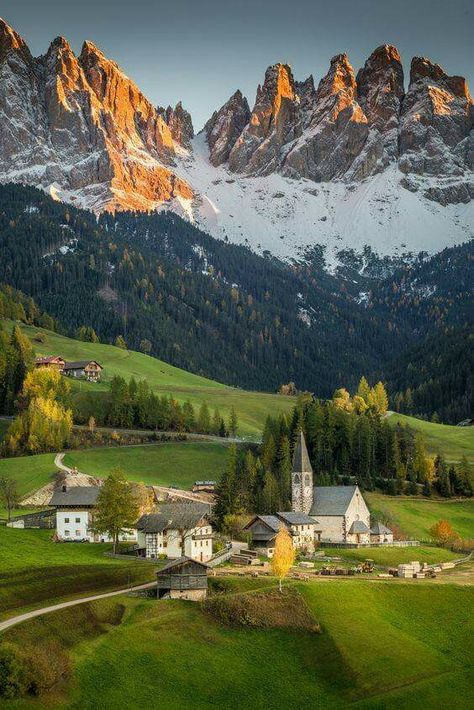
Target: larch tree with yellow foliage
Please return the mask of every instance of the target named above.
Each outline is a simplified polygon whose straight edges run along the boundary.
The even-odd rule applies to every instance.
[[[274,554],[271,560],[272,571],[279,581],[279,590],[282,591],[282,580],[286,577],[294,562],[295,558],[295,551],[291,537],[286,527],[282,526],[277,534],[275,541],[275,547]]]

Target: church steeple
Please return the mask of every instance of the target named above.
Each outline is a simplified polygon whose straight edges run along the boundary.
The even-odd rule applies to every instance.
[[[302,512],[309,515],[313,502],[313,472],[309,457],[303,432],[299,432],[294,453],[292,473],[292,510],[295,512]]]

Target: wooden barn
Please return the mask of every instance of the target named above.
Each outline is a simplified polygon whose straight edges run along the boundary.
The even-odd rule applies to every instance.
[[[208,568],[206,564],[188,557],[181,557],[181,558],[171,562],[157,571],[157,599],[182,599],[194,601],[199,601],[205,598],[207,594],[208,582],[207,574]]]

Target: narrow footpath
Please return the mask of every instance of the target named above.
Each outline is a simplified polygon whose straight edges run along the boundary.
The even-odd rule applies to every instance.
[[[152,582],[107,593],[77,599],[38,609],[28,612],[19,615],[8,619],[0,623],[0,632],[4,631],[11,627],[30,619],[59,610],[81,604],[95,601],[123,594],[149,589],[156,586],[156,582]]]

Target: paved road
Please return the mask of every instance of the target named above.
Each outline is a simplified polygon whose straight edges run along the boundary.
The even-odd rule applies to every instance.
[[[38,609],[10,618],[0,623],[0,632],[25,621],[36,617],[62,609],[85,603],[103,599],[127,593],[131,591],[138,591],[148,589],[156,586],[156,582],[150,582],[142,585],[107,593],[87,597],[57,604],[52,606],[45,607]]]

